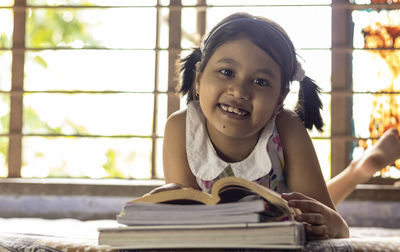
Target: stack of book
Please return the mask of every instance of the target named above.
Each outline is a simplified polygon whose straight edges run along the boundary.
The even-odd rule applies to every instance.
[[[263,200],[252,200],[254,201],[229,203],[213,205],[188,205],[166,204],[141,203],[137,202],[125,204],[122,211],[117,217],[118,223],[128,225],[156,225],[209,224],[244,223],[256,223],[261,221],[262,217],[261,213],[264,209],[264,205]]]
[[[279,194],[255,183],[235,177],[229,177],[218,180],[213,186],[210,195],[190,188],[179,189],[157,192],[125,203],[117,219],[121,226],[113,228],[99,228],[99,245],[107,245],[114,249],[149,249],[172,248],[258,248],[297,249],[302,247],[305,242],[304,224],[294,221],[293,217],[295,212]]]

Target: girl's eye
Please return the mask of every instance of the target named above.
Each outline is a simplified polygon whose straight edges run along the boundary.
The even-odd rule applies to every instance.
[[[218,71],[220,72],[220,73],[225,76],[229,77],[233,77],[234,74],[232,70],[226,69],[222,69]]]
[[[269,86],[269,82],[264,79],[256,79],[252,82],[255,82],[253,83],[259,86]]]

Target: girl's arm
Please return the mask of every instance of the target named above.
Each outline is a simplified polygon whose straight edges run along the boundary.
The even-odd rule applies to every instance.
[[[277,116],[277,124],[279,135],[281,141],[284,154],[285,164],[284,170],[288,185],[291,191],[296,191],[318,200],[333,209],[335,209],[326,186],[312,141],[299,117],[293,111],[284,110]]]
[[[166,183],[176,183],[184,187],[191,187],[199,190],[195,177],[191,171],[187,160],[186,149],[186,136],[185,132],[186,124],[186,110],[174,113],[170,116],[167,121],[165,127],[163,145],[163,164],[165,180]]]
[[[356,187],[358,183],[362,183],[361,181],[359,182],[359,176],[357,176],[354,165],[354,163],[351,163],[347,168],[333,178],[327,182],[327,186],[332,199],[335,205],[337,205],[345,199]]]
[[[349,233],[347,225],[336,211],[327,189],[311,139],[299,117],[293,112],[284,109],[277,117],[277,126],[285,158],[285,165],[284,170],[290,191],[301,193],[291,198],[292,202],[303,211],[302,218],[311,224],[312,229],[308,231],[309,236],[318,236],[323,229],[321,225],[325,226],[330,237],[348,237]],[[320,219],[315,215],[323,217],[322,225]],[[304,195],[307,197],[299,197],[299,195]],[[309,207],[317,205],[319,207]],[[318,222],[313,220],[318,218]],[[315,199],[315,201],[310,200]]]

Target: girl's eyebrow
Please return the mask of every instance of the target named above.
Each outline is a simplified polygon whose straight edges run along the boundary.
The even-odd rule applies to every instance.
[[[240,63],[235,60],[231,58],[222,58],[218,60],[217,63],[227,63],[236,66],[241,66]],[[272,71],[270,69],[264,68],[260,68],[255,71],[258,73],[262,73],[270,76],[274,78],[275,78],[276,74]]]
[[[217,63],[228,63],[234,65],[240,65],[238,62],[231,58],[222,58],[218,60]]]
[[[275,78],[276,74],[272,71],[269,69],[261,68],[259,69],[255,72],[262,73],[263,73],[272,77]]]

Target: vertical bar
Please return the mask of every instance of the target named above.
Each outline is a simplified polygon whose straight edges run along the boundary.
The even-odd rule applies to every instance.
[[[160,46],[159,43],[160,37],[159,39],[160,33],[160,13],[161,11],[159,7],[160,5],[160,0],[158,0],[156,10],[156,21],[155,54],[155,60],[154,65],[155,63],[154,71],[155,69],[154,86],[154,101],[153,114],[152,137],[152,143],[151,166],[151,178],[155,178],[157,174],[156,170],[157,168],[156,160],[157,154],[157,127],[158,119],[157,121],[158,111],[158,81],[159,76],[158,72],[159,64],[159,50]]]
[[[351,17],[351,10],[344,8],[335,8],[335,5],[342,5],[348,3],[348,0],[332,0],[332,50],[332,97],[331,112],[332,132],[331,151],[332,149],[331,177],[335,176],[349,164],[350,158],[351,144],[346,136],[352,136],[351,122],[352,118],[352,97],[348,96],[340,96],[335,92],[352,92],[351,50],[333,50],[336,48],[352,48],[352,39],[353,27]]]
[[[12,64],[12,86],[11,90],[10,115],[10,131],[8,161],[9,159],[8,168],[8,177],[21,177],[22,149],[22,127],[23,105],[23,92],[24,70],[25,39],[26,5],[26,0],[15,0],[14,9],[14,20]]]
[[[197,31],[200,36],[200,38],[202,38],[206,31],[206,8],[204,8],[206,5],[206,0],[198,0],[198,5],[199,7],[197,11]]]
[[[170,5],[169,18],[169,60],[168,69],[169,67],[168,76],[168,101],[167,116],[180,109],[180,101],[178,96],[176,93],[176,89],[178,82],[178,78],[176,68],[176,64],[180,54],[181,42],[181,0],[171,0]]]

